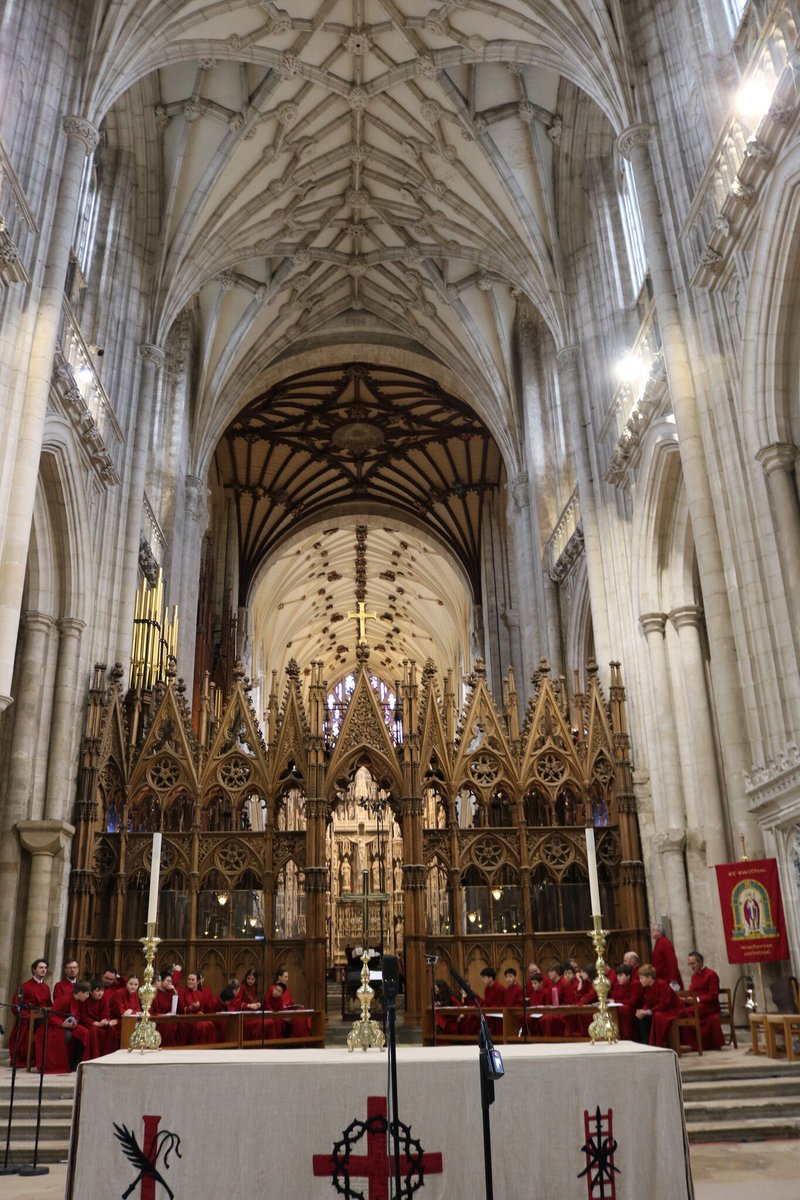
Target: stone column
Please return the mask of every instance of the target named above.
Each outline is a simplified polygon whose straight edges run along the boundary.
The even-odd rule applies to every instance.
[[[196,634],[196,619],[203,537],[208,523],[207,487],[203,480],[193,475],[187,475],[185,479],[185,500],[184,540],[182,550],[179,610],[178,666],[180,675],[190,681],[193,677]]]
[[[679,748],[665,641],[666,613],[647,613],[640,616],[640,625],[647,641],[651,673],[650,688],[653,699],[653,731],[651,771],[655,822],[657,832],[656,845],[662,860],[669,911],[673,926],[673,941],[678,949],[679,961],[683,961],[693,942],[693,936],[684,858],[686,824],[684,808]]]
[[[147,462],[150,444],[153,411],[158,383],[158,372],[165,360],[165,353],[160,347],[146,343],[138,347],[143,362],[140,379],[140,399],[133,419],[134,441],[128,468],[129,480],[127,496],[127,514],[124,555],[120,587],[120,593],[117,661],[129,664],[136,589],[138,585],[139,555]]]
[[[723,561],[708,470],[702,442],[696,394],[649,150],[650,127],[639,123],[623,131],[618,139],[619,152],[631,161],[634,173],[648,262],[657,309],[698,564],[711,653],[715,706],[725,767],[728,801],[737,831],[744,832],[757,851],[763,844],[761,830],[745,802],[743,780],[751,765],[745,710]]]
[[[585,422],[583,393],[578,366],[579,348],[576,344],[562,348],[558,353],[562,404],[568,415],[575,459],[591,607],[597,662],[604,671],[613,657],[608,620],[601,546],[591,463]]]
[[[61,821],[18,821],[17,826],[21,848],[32,855],[28,892],[22,960],[25,965],[46,954],[46,946],[50,923],[50,898],[53,863],[57,855],[66,854],[75,830],[73,826]]]
[[[64,117],[63,127],[68,139],[50,236],[32,343],[20,423],[14,454],[14,468],[10,488],[0,561],[0,712],[11,702],[11,686],[21,604],[23,593],[44,426],[50,388],[55,348],[62,315],[64,285],[85,157],[94,151],[99,136],[95,127],[80,117]]]
[[[29,807],[40,723],[40,695],[50,636],[55,622],[51,616],[36,612],[27,612],[22,621],[16,707],[9,759],[5,803],[0,831],[0,910],[5,916],[0,925],[0,994],[6,995],[14,982],[10,977],[13,960],[14,935],[20,862],[19,844],[12,832],[16,824],[30,816]]]
[[[800,504],[795,478],[797,447],[788,443],[774,443],[759,450],[756,457],[763,469],[766,481],[790,621],[796,651],[800,658]]]
[[[62,618],[59,622],[60,638],[51,724],[45,797],[45,817],[49,820],[63,820],[67,817],[74,796],[73,745],[76,717],[82,706],[79,694],[78,679],[81,640],[84,622],[76,618]]]
[[[533,542],[528,473],[522,471],[508,481],[509,502],[507,512],[508,525],[513,542],[515,554],[517,589],[517,605],[519,616],[522,663],[522,680],[529,680],[544,652],[544,644],[542,640],[542,628],[545,623],[542,611],[543,605],[542,574],[536,563],[538,557]]]

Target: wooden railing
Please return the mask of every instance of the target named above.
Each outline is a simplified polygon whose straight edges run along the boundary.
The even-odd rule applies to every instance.
[[[550,1005],[483,1009],[484,1016],[494,1023],[493,1040],[499,1043],[517,1043],[521,1040],[533,1040],[537,1042],[564,1042],[589,1041],[588,1033],[585,1029],[561,1036],[550,1033],[524,1035],[522,1028],[523,1016],[540,1018],[545,1017],[565,1018],[578,1015],[592,1017],[597,1010],[597,1004],[554,1006]],[[428,1008],[423,1011],[423,1045],[462,1043],[476,1043],[477,1033],[445,1032],[436,1030],[435,1041],[433,1034],[434,1015],[451,1016],[476,1019],[480,1016],[477,1008],[466,1006]],[[502,1032],[497,1027],[497,1023],[502,1019]]]
[[[321,1048],[325,1045],[325,1015],[321,1010],[305,1009],[284,1009],[277,1012],[268,1010],[188,1014],[162,1015],[151,1017],[157,1027],[169,1024],[188,1025],[212,1021],[217,1028],[217,1042],[208,1044],[181,1045],[175,1049],[237,1049],[278,1048],[298,1045]],[[299,1036],[288,1036],[254,1039],[244,1039],[244,1021],[262,1019],[293,1023],[297,1020],[310,1021],[310,1033]],[[133,1016],[121,1016],[121,1048],[127,1049],[138,1018]]]

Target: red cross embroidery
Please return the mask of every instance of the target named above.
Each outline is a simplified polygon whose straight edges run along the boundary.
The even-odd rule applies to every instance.
[[[383,1131],[367,1130],[367,1153],[362,1155],[349,1154],[346,1161],[346,1170],[348,1181],[353,1178],[366,1179],[369,1185],[368,1200],[389,1200],[389,1179],[395,1176],[395,1159],[387,1150],[387,1132]],[[441,1153],[423,1153],[421,1162],[415,1159],[411,1160],[405,1155],[400,1156],[400,1172],[403,1177],[413,1167],[420,1168],[424,1175],[442,1173],[443,1162]],[[318,1154],[313,1156],[313,1173],[315,1177],[332,1177],[345,1171],[345,1162],[339,1163],[329,1154]],[[367,1119],[382,1117],[386,1123],[387,1109],[386,1098],[382,1096],[370,1096],[367,1101]]]

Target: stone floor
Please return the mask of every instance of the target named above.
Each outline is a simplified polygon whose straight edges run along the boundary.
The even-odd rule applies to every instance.
[[[691,1153],[696,1200],[751,1200],[766,1195],[772,1200],[800,1200],[800,1141],[782,1142],[708,1144],[693,1147]],[[25,1179],[15,1176],[0,1178],[0,1200],[63,1200],[66,1180],[66,1165],[54,1165],[47,1176]]]

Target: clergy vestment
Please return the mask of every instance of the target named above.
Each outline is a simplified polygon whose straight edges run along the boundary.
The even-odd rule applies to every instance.
[[[153,1017],[173,1013],[180,1014],[182,1010],[179,994],[175,990],[169,991],[158,989],[151,1004],[150,1013]],[[166,1048],[179,1046],[185,1044],[184,1033],[181,1023],[175,1022],[158,1022],[157,1027],[161,1036],[162,1044]]]
[[[615,1009],[618,1023],[620,1038],[627,1040],[637,1040],[636,1035],[637,1030],[635,1013],[638,1008],[646,1007],[644,990],[638,981],[624,976],[618,976],[611,988],[609,999],[622,1006]]]
[[[720,1050],[724,1045],[724,1037],[720,1021],[719,986],[719,976],[710,968],[704,967],[692,975],[688,989],[697,999],[699,1012],[702,1048],[706,1050]],[[681,1029],[681,1041],[696,1049],[696,1040],[695,1031],[691,1029]]]
[[[643,1006],[651,1011],[653,1015],[649,1041],[651,1045],[664,1047],[668,1046],[668,1034],[673,1021],[686,1013],[685,1003],[675,990],[662,980],[656,978],[651,985],[644,989]]]
[[[185,1041],[189,1044],[214,1044],[217,1040],[217,1034],[215,1024],[212,1020],[206,1021],[194,1021],[185,1023],[186,1036]],[[179,996],[182,1009],[185,1013],[199,1014],[209,1012],[204,990],[199,988],[191,989],[187,986],[179,989]]]
[[[119,1032],[117,1027],[101,1023],[111,1020],[108,995],[104,994],[101,998],[96,999],[91,995],[82,1005],[89,1028],[89,1039],[81,1061],[87,1061],[116,1051],[119,1047]]]
[[[17,1023],[11,1035],[9,1046],[10,1053],[15,1056],[18,1065],[26,1065],[27,1057],[30,1017],[30,1010],[37,1008],[50,1008],[52,1003],[49,985],[31,978],[18,988],[15,999],[15,1012],[17,1017]],[[20,1004],[18,1010],[16,1004]]]
[[[668,984],[675,983],[682,989],[683,983],[674,948],[670,940],[663,933],[655,941],[652,953],[652,965],[656,973],[657,978]]]
[[[44,1022],[38,1026],[34,1040],[36,1067],[45,1074],[67,1074],[71,1072],[86,1052],[90,1040],[91,1024],[85,1010],[87,1000],[77,1000],[74,995],[68,997],[63,996],[51,1010],[48,1022],[46,1056],[44,1042]],[[74,1025],[65,1024],[71,1018],[75,1021]]]
[[[64,978],[54,984],[52,996],[53,1004],[57,1003],[62,996],[70,996],[73,994],[74,984],[78,980],[71,980]]]

